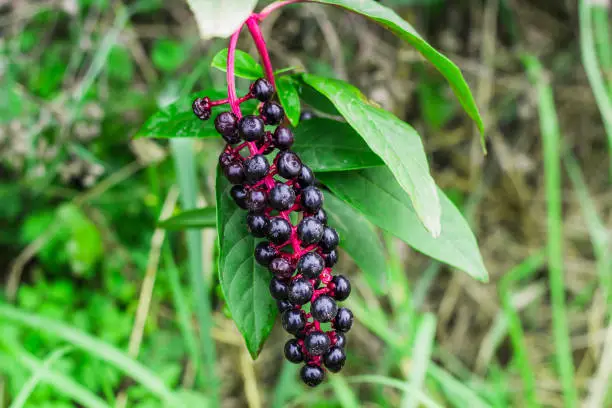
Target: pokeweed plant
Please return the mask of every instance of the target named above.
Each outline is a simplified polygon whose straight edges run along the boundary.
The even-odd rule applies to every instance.
[[[252,13],[256,0],[242,0],[242,6],[225,0],[189,0],[204,36],[230,36],[229,46],[213,57],[212,66],[227,72],[227,90],[210,89],[178,101],[151,116],[136,137],[222,137],[226,144],[220,153],[216,187],[216,220],[211,207],[187,212],[165,222],[171,228],[192,228],[217,226],[219,241],[219,279],[227,305],[254,359],[271,331],[279,311],[284,329],[294,336],[285,344],[284,353],[289,362],[302,363],[301,378],[312,387],[323,382],[326,371],[338,372],[345,363],[346,334],[353,324],[353,312],[337,303],[347,298],[352,290],[348,278],[333,273],[340,245],[357,262],[378,294],[385,289],[379,276],[385,267],[385,258],[373,224],[402,239],[418,251],[461,270],[484,282],[488,278],[475,238],[463,216],[432,180],[420,136],[412,127],[367,99],[356,87],[339,80],[285,69],[274,72],[259,24],[275,11],[290,4],[309,2],[334,5],[370,18],[413,45],[447,80],[464,109],[482,131],[482,122],[472,95],[458,67],[431,46],[398,14],[372,0],[293,0],[273,2],[258,13]],[[237,48],[240,31],[246,25],[259,53],[261,64]],[[243,96],[237,96],[236,76],[254,80]],[[302,101],[327,117],[317,118],[301,110]]]

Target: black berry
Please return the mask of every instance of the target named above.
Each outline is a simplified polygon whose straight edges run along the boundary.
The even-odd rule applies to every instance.
[[[336,249],[339,243],[339,237],[337,231],[334,229],[329,227],[325,227],[323,233],[322,237],[319,244],[324,253],[328,253]]]
[[[292,339],[287,341],[284,347],[284,354],[287,360],[293,363],[299,363],[303,361],[304,357],[302,352],[301,347],[296,339]]]
[[[251,184],[255,183],[260,180],[266,176],[270,167],[267,159],[262,155],[256,155],[244,161],[244,170],[245,178],[246,182]]]
[[[261,118],[253,115],[249,115],[241,118],[238,123],[238,130],[240,135],[244,140],[249,141],[256,141],[260,139],[264,136],[265,131],[265,127],[264,123]]]
[[[271,280],[269,288],[272,296],[277,300],[287,300],[288,292],[288,284],[283,281],[275,277]]]
[[[292,334],[296,334],[303,330],[306,323],[306,319],[305,314],[303,310],[295,309],[284,311],[281,317],[282,327],[288,332]]]
[[[338,347],[345,348],[346,344],[346,337],[343,333],[337,332],[336,333],[336,341],[335,345]]]
[[[219,163],[222,169],[225,171],[225,168],[231,164],[235,160],[234,155],[228,152],[223,152],[219,157]]]
[[[276,162],[278,174],[282,177],[286,179],[292,179],[298,176],[300,173],[302,166],[301,160],[299,158],[295,153],[289,151],[280,152],[277,156]]]
[[[267,79],[261,78],[254,82],[251,86],[250,91],[255,98],[263,102],[267,101],[273,96],[274,92],[274,88],[270,82]]]
[[[300,116],[300,121],[304,121],[313,119],[315,116],[313,112],[306,110],[302,112]]]
[[[323,360],[326,367],[332,372],[336,373],[340,371],[344,365],[346,359],[346,355],[344,351],[341,347],[334,346],[326,353]]]
[[[322,323],[329,322],[337,315],[338,309],[336,302],[330,297],[326,295],[322,295],[317,298],[311,305],[311,311],[313,318]]]
[[[321,207],[323,203],[323,194],[317,187],[311,186],[302,189],[301,196],[301,203],[306,212],[313,213],[318,211]]]
[[[282,126],[278,126],[273,135],[272,140],[275,146],[280,150],[287,150],[293,145],[294,141],[294,135],[290,129]]]
[[[230,193],[231,196],[239,207],[243,209],[247,209],[246,199],[248,193],[244,186],[240,185],[236,185],[231,188]]]
[[[298,225],[297,231],[298,237],[304,245],[308,245],[316,243],[320,241],[323,235],[324,228],[322,223],[312,217],[305,217]]]
[[[268,239],[272,242],[276,244],[282,244],[286,242],[291,236],[292,228],[290,223],[286,220],[279,217],[275,217],[270,219],[267,230],[266,235]]]
[[[220,133],[226,142],[230,144],[237,144],[240,140],[237,129],[237,124],[238,120],[236,116],[231,112],[224,112],[215,117],[215,127],[218,133]]]
[[[346,300],[349,296],[351,292],[351,288],[350,281],[345,277],[341,275],[333,277],[332,282],[334,285],[334,296],[336,300],[341,301]]]
[[[245,177],[243,165],[240,161],[234,161],[227,166],[224,171],[227,178],[232,184],[241,184],[244,180],[244,175]]]
[[[326,225],[328,221],[327,213],[321,208],[312,216],[319,221],[324,225]]]
[[[338,254],[337,250],[333,250],[325,256],[325,260],[326,266],[331,268],[332,267],[338,262]]]
[[[298,272],[308,279],[316,279],[323,270],[325,266],[325,262],[323,258],[318,253],[314,252],[308,252],[302,256],[298,262],[297,266]]]
[[[301,188],[310,186],[314,184],[316,180],[314,174],[310,168],[308,166],[302,165],[302,167],[297,179]]]
[[[261,238],[265,236],[268,228],[269,220],[265,215],[261,214],[247,214],[247,227],[249,231],[254,237]]]
[[[325,374],[324,370],[320,367],[314,364],[308,364],[303,366],[300,372],[300,376],[303,382],[307,385],[311,387],[315,387],[323,382],[324,378],[325,378]]]
[[[293,188],[285,184],[277,183],[270,191],[268,198],[269,203],[272,208],[280,211],[284,211],[290,209],[294,205],[296,197]]]
[[[246,204],[248,210],[255,213],[262,212],[266,208],[267,198],[265,191],[255,190],[250,190],[247,195]]]
[[[284,300],[280,300],[278,301],[277,302],[277,307],[278,309],[281,314],[288,310],[289,310],[293,309],[293,305],[288,301]]]
[[[317,356],[325,354],[328,350],[330,348],[331,342],[329,338],[326,334],[321,331],[311,331],[306,337],[304,343],[307,351],[310,355]]]
[[[334,328],[338,331],[343,332],[347,332],[351,329],[353,322],[353,313],[347,308],[339,308],[334,321]]]
[[[199,98],[195,99],[192,105],[193,112],[198,118],[202,120],[206,120],[210,119],[211,113],[212,113],[210,103],[210,99],[207,97],[203,98]]]
[[[261,108],[260,111],[261,116],[267,125],[276,125],[280,124],[284,117],[284,111],[280,104],[272,101],[266,101]]]
[[[272,260],[278,256],[278,250],[271,246],[270,243],[264,241],[259,243],[256,247],[254,253],[255,258],[258,263],[263,266],[269,266]]]
[[[270,261],[268,268],[271,272],[277,277],[281,279],[289,279],[293,275],[294,269],[290,262],[286,259],[281,257],[277,257]]]
[[[302,278],[298,278],[293,281],[289,286],[288,291],[288,298],[290,302],[296,305],[304,305],[310,301],[314,290],[312,285],[308,279]]]

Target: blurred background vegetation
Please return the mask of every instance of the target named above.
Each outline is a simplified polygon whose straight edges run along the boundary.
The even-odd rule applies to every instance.
[[[269,407],[403,407],[430,406],[481,407],[611,407],[612,381],[612,279],[610,162],[612,74],[609,1],[509,0],[382,0],[415,26],[423,36],[460,66],[472,87],[486,123],[490,155],[482,157],[474,128],[443,80],[413,49],[376,25],[342,11],[315,5],[294,6],[272,16],[263,26],[276,67],[298,66],[312,72],[350,80],[376,101],[416,127],[424,139],[434,177],[469,219],[479,241],[492,281],[485,285],[419,254],[398,241],[382,235],[388,255],[388,294],[376,296],[346,255],[339,268],[355,282],[351,305],[357,317],[357,326],[351,334],[345,371],[314,391],[297,381],[297,367],[283,362],[282,349],[286,336],[276,328],[257,361],[252,361],[226,311],[215,278],[216,238],[213,230],[186,234],[155,229],[157,220],[194,205],[214,204],[214,169],[221,143],[215,140],[179,141],[130,140],[143,122],[160,107],[190,92],[224,86],[223,74],[209,70],[210,59],[226,41],[201,41],[190,11],[183,1],[59,0],[0,0],[0,282],[0,407],[162,407],[174,399],[178,406]],[[250,40],[240,46],[253,54]],[[197,289],[189,277],[201,277]]]

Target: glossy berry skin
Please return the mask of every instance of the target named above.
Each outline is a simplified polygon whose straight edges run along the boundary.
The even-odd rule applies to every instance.
[[[223,170],[233,162],[235,161],[235,157],[231,153],[225,152],[223,152],[219,157],[219,163],[221,167]]]
[[[311,186],[302,189],[301,196],[301,202],[302,206],[307,212],[311,213],[315,213],[320,209],[323,204],[323,194],[317,187]]]
[[[335,229],[329,227],[325,227],[323,233],[322,237],[319,244],[324,253],[328,253],[336,249],[339,243],[339,235]]]
[[[293,306],[289,301],[285,300],[280,300],[278,301],[277,302],[277,307],[279,311],[281,314],[288,310],[294,309],[293,308]]]
[[[310,301],[314,290],[312,285],[308,279],[302,278],[298,278],[293,281],[289,286],[288,291],[288,299],[292,304],[299,305],[303,305]]]
[[[269,264],[268,268],[274,275],[280,279],[289,279],[293,275],[294,269],[290,262],[284,258],[278,257],[272,260]]]
[[[338,311],[338,307],[335,301],[330,297],[326,295],[322,295],[317,298],[312,304],[311,309],[312,316],[318,321],[323,323],[332,321],[336,315]]]
[[[248,184],[253,184],[265,177],[267,175],[270,166],[268,161],[265,156],[261,155],[256,155],[251,158],[247,159],[244,163],[244,169],[245,179]]]
[[[281,317],[282,327],[288,332],[292,334],[296,334],[305,328],[306,320],[305,314],[303,310],[295,309],[284,311]]]
[[[296,199],[295,192],[292,187],[281,183],[277,183],[270,191],[268,198],[269,205],[274,209],[281,211],[289,210],[294,204]]]
[[[247,208],[246,200],[247,196],[247,191],[244,187],[240,185],[236,185],[231,188],[230,193],[231,196],[236,203],[239,207],[246,210]]]
[[[298,272],[308,279],[316,279],[323,270],[325,266],[325,262],[323,258],[318,253],[314,252],[308,252],[302,256],[298,262],[297,266]]]
[[[326,334],[321,331],[316,330],[309,333],[305,338],[304,342],[307,352],[311,355],[315,356],[319,356],[325,354],[328,350],[330,348],[331,342],[329,338]]]
[[[277,171],[280,176],[286,179],[292,179],[298,176],[302,168],[302,164],[300,158],[294,153],[289,151],[285,151],[279,153],[276,159]]]
[[[310,168],[308,166],[302,165],[302,167],[299,174],[297,178],[299,184],[302,188],[314,185],[316,180],[314,174]]]
[[[304,245],[308,245],[316,243],[320,241],[323,234],[324,227],[320,222],[313,217],[306,217],[298,224],[297,233],[299,239]]]
[[[343,333],[337,332],[336,333],[336,341],[335,346],[342,348],[345,348],[346,344],[346,337]]]
[[[218,133],[220,133],[225,141],[230,144],[235,144],[240,141],[240,137],[238,134],[237,126],[238,120],[236,116],[231,112],[224,112],[215,117],[215,127]]]
[[[306,110],[304,112],[303,110],[300,116],[300,121],[305,121],[313,119],[315,116],[313,112]]]
[[[273,298],[277,300],[287,300],[288,296],[288,284],[283,281],[275,277],[271,281],[269,286],[270,292]]]
[[[327,225],[328,220],[327,213],[321,208],[312,216],[319,221],[324,225]]]
[[[353,322],[353,313],[348,308],[339,308],[334,321],[334,328],[338,331],[343,332],[347,332],[351,329]]]
[[[266,237],[274,244],[282,244],[286,242],[290,239],[291,233],[291,224],[286,220],[282,218],[278,217],[274,217],[270,219],[266,233]]]
[[[293,145],[294,141],[294,135],[290,129],[279,125],[272,136],[272,140],[275,146],[280,150],[288,150]]]
[[[258,190],[250,190],[247,195],[246,202],[247,209],[251,212],[256,213],[263,212],[266,207],[267,200],[267,196],[265,192]]]
[[[346,300],[349,296],[351,292],[351,286],[350,282],[347,278],[342,275],[338,275],[333,277],[332,282],[334,286],[334,298],[339,301]]]
[[[276,125],[280,124],[284,117],[284,111],[280,104],[272,101],[267,101],[261,106],[260,113],[266,125]]]
[[[261,238],[265,236],[268,228],[269,220],[265,215],[261,214],[247,214],[247,227],[249,231],[254,237]]]
[[[264,241],[259,243],[256,247],[254,253],[255,258],[258,263],[263,266],[269,266],[272,260],[278,256],[278,250],[271,246],[270,243]]]
[[[238,123],[238,131],[240,136],[243,140],[250,141],[257,141],[261,139],[264,135],[265,131],[265,127],[264,123],[262,119],[256,116],[252,115],[248,115],[241,118]]]
[[[323,360],[326,367],[332,372],[336,373],[340,371],[343,367],[346,360],[346,355],[344,351],[341,347],[335,346],[330,348],[328,352],[324,356]]]
[[[224,172],[227,179],[233,184],[240,184],[244,181],[245,175],[243,165],[240,161],[234,161],[225,168]]]
[[[273,86],[268,80],[264,78],[260,78],[253,83],[250,88],[251,94],[257,99],[262,102],[265,102],[271,99],[275,91]]]
[[[195,99],[192,105],[193,112],[198,118],[202,120],[206,120],[210,119],[212,112],[210,104],[210,99],[207,97],[203,98],[199,98]]]
[[[337,263],[338,259],[338,254],[337,250],[334,250],[325,255],[325,260],[326,266],[330,268],[333,267]]]
[[[325,378],[325,374],[324,370],[320,367],[316,365],[312,364],[308,364],[303,366],[300,372],[300,376],[303,382],[307,385],[311,387],[315,387],[323,382]]]
[[[303,361],[304,357],[300,346],[297,340],[293,339],[287,341],[284,347],[284,354],[287,360],[293,363],[299,363]]]

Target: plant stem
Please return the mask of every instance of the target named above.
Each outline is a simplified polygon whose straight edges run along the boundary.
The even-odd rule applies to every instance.
[[[242,26],[231,36],[228,49],[227,70],[227,76],[226,74],[228,93],[228,99],[231,110],[236,115],[239,120],[242,117],[239,103],[236,91],[235,78],[235,55],[239,36]]]
[[[286,1],[281,1],[273,3],[264,8],[260,13],[256,14],[255,15],[257,19],[257,20],[262,21],[271,13],[287,5],[298,3],[304,1],[302,0],[284,0]]]
[[[276,88],[275,84],[274,73],[267,48],[263,35],[257,21],[257,15],[253,15],[247,19],[246,24],[247,26],[259,53],[263,64],[266,77],[271,84]],[[228,70],[229,72],[229,65]]]

